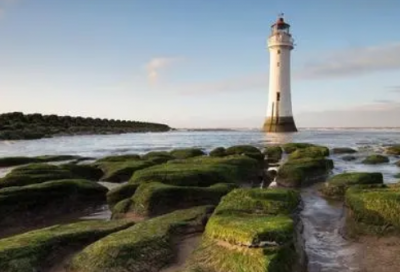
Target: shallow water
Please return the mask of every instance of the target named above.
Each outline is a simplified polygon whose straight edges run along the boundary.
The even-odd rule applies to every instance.
[[[227,147],[238,144],[249,144],[262,147],[268,144],[273,144],[291,142],[309,142],[330,147],[350,147],[358,149],[357,160],[352,162],[347,162],[341,159],[341,156],[332,155],[335,165],[334,173],[353,171],[382,172],[386,183],[391,183],[396,181],[393,175],[400,172],[400,168],[392,163],[400,158],[391,157],[391,163],[373,166],[361,164],[361,160],[368,154],[376,152],[382,152],[384,146],[392,144],[400,143],[400,129],[367,129],[359,130],[325,129],[323,130],[302,130],[298,133],[290,134],[267,134],[255,131],[192,132],[178,131],[163,133],[151,133],[112,135],[63,137],[28,141],[6,141],[0,142],[0,157],[11,156],[28,156],[65,154],[98,157],[109,155],[134,153],[141,154],[154,150],[169,150],[174,148],[193,147],[198,147],[208,151],[219,146]],[[315,188],[302,189],[304,208],[301,215],[304,222],[304,237],[306,241],[306,249],[309,259],[309,272],[323,272],[356,271],[356,264],[352,258],[356,252],[355,246],[343,239],[338,232],[342,213],[342,206],[334,203],[329,203],[317,194]],[[85,219],[109,219],[111,214],[106,205]],[[4,175],[9,169],[0,169],[0,176]],[[104,184],[110,188],[116,184]]]
[[[357,271],[357,264],[353,261],[357,249],[355,245],[343,239],[339,232],[342,222],[342,205],[338,203],[329,203],[318,195],[314,187],[303,189],[301,194],[304,204],[304,208],[300,215],[304,225],[304,229],[303,236],[305,240],[307,254],[309,259],[308,272],[332,272]]]

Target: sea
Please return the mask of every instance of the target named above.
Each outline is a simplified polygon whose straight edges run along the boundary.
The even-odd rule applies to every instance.
[[[64,136],[37,140],[17,141],[0,141],[0,157],[17,156],[60,155],[77,155],[95,158],[111,155],[136,154],[143,154],[150,151],[166,151],[177,148],[196,147],[208,152],[217,147],[228,147],[234,145],[252,145],[262,149],[269,145],[293,142],[307,142],[326,146],[330,148],[337,147],[350,147],[358,150],[355,161],[348,162],[341,159],[341,155],[331,155],[335,165],[334,174],[352,171],[381,172],[386,183],[393,183],[399,180],[393,176],[400,173],[400,168],[393,164],[400,159],[391,155],[389,163],[378,165],[365,165],[360,162],[369,154],[382,153],[387,145],[400,144],[400,128],[352,128],[325,128],[321,129],[309,128],[304,128],[295,133],[266,133],[255,130],[239,130],[203,131],[181,130],[162,133],[146,133],[111,135]],[[343,207],[327,201],[320,196],[314,187],[301,189],[304,207],[301,213],[301,218],[304,225],[303,237],[305,241],[305,248],[309,259],[308,272],[331,272],[358,271],[358,264],[355,260],[359,250],[353,243],[344,239],[340,234],[340,226],[343,216]],[[110,214],[109,209],[105,208],[86,218],[109,219]],[[0,168],[0,178],[12,169],[9,168]],[[117,185],[108,185],[109,189]]]

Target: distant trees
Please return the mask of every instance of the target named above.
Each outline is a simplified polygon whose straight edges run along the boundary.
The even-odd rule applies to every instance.
[[[94,134],[107,134],[120,133],[143,132],[163,132],[171,129],[168,125],[156,123],[123,120],[105,119],[86,117],[78,117],[51,115],[43,115],[38,113],[32,114],[24,114],[21,112],[13,112],[9,113],[0,114],[0,140],[32,139],[36,139],[58,135]]]

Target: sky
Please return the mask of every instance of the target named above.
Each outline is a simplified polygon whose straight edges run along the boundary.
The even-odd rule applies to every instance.
[[[284,12],[297,46],[292,52],[292,100],[294,117],[298,127],[335,127],[400,126],[400,15],[400,0],[303,0],[95,0],[0,0],[0,112],[18,111],[22,112],[135,120],[165,123],[176,128],[261,128],[267,110],[269,58],[266,40],[279,13]]]

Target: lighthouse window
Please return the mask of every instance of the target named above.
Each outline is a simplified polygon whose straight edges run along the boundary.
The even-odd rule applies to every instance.
[[[279,50],[276,52],[279,54],[282,52]]]
[[[280,92],[277,92],[277,101],[280,101]]]
[[[277,62],[277,67],[280,67],[280,62]]]

